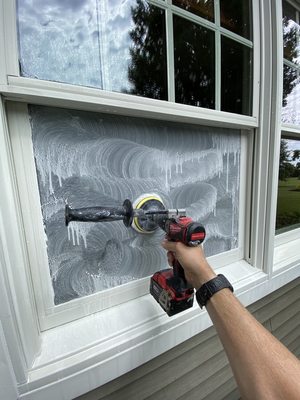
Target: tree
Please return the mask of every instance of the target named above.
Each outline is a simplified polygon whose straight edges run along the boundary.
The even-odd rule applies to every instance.
[[[167,100],[167,77],[166,52],[164,15],[163,11],[157,7],[148,4],[142,0],[137,0],[136,5],[130,9],[134,27],[129,33],[132,40],[132,45],[130,49],[131,60],[128,69],[128,78],[133,88],[128,93],[163,100]]]
[[[300,159],[300,150],[289,150],[288,145],[288,141],[284,139],[281,139],[280,148],[280,152],[279,175],[279,180],[285,181],[288,178],[293,176],[294,177],[298,177],[300,180],[300,163],[299,161],[296,165],[290,161],[296,162],[295,161],[299,159]]]

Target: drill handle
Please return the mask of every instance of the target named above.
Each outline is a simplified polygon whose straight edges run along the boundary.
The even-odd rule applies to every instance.
[[[182,266],[179,261],[175,258],[175,259],[173,263],[173,270],[174,276],[177,278],[179,278],[183,279],[186,283],[186,279],[184,274],[184,270]]]
[[[182,266],[179,261],[175,258],[173,262],[173,274],[178,286],[177,289],[180,292],[184,291],[189,288],[193,288],[192,287],[187,281],[185,277],[184,270]]]

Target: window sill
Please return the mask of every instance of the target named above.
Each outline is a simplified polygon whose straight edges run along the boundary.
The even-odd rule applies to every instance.
[[[200,310],[195,301],[193,309],[170,318],[166,315],[149,294],[140,298],[47,331],[42,334],[42,350],[29,373],[29,378],[26,384],[19,386],[20,398],[28,400],[51,399],[71,399],[94,389],[133,369],[188,339],[211,326],[210,318],[205,310]],[[267,275],[251,266],[244,261],[240,261],[217,270],[222,273],[234,284],[236,294],[245,305],[251,304],[299,276],[300,272],[298,266],[294,265],[283,274],[275,276],[269,279]]]
[[[287,264],[291,266],[299,264],[299,259],[300,255],[299,251],[300,245],[300,229],[296,229],[279,235],[275,238],[274,245],[275,243],[274,252],[274,267],[273,272],[277,273],[281,271],[285,268]]]

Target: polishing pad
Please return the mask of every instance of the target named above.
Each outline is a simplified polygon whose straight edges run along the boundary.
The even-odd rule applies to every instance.
[[[153,194],[144,194],[138,197],[133,203],[133,208],[139,210],[137,209],[141,209],[144,211],[161,211],[165,210],[163,202],[160,196],[152,193]],[[144,216],[138,216],[133,218],[133,221],[131,225],[133,229],[140,233],[151,233],[157,229],[158,225],[151,218],[147,218]]]

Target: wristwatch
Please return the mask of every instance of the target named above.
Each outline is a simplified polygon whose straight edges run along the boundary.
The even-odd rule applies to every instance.
[[[226,288],[230,289],[233,293],[234,290],[232,286],[225,276],[221,274],[220,274],[216,276],[216,277],[205,283],[196,291],[196,298],[198,303],[201,308],[206,305],[208,300],[217,292],[225,288]]]

